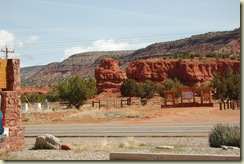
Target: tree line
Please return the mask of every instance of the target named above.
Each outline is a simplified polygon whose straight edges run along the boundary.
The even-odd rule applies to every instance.
[[[78,76],[74,76],[56,84],[52,88],[46,95],[33,94],[29,95],[21,95],[21,102],[44,102],[45,98],[52,102],[59,101],[63,101],[68,102],[70,106],[72,105],[77,108],[83,105],[89,99],[93,97],[97,94],[96,82],[95,79],[85,79]],[[125,79],[122,84],[120,88],[121,94],[124,97],[139,97],[142,99],[150,99],[156,94],[157,94],[163,97],[163,90],[177,90],[183,86],[183,85],[177,78],[173,79],[167,78],[163,84],[156,84],[148,79],[145,83],[140,83],[132,79]],[[222,101],[226,99],[233,100],[240,100],[240,74],[236,73],[229,67],[225,71],[222,76],[220,73],[213,73],[213,79],[208,86],[214,89],[213,97]]]

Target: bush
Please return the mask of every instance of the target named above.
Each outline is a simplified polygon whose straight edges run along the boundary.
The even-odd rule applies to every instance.
[[[21,102],[26,102],[24,103],[32,102],[36,102],[41,103],[39,102],[44,102],[45,98],[46,100],[46,95],[43,94],[33,93],[29,95],[25,94],[21,95]]]
[[[156,85],[154,84],[155,83],[149,80],[148,80],[144,83],[138,83],[136,95],[137,96],[143,99],[145,98],[147,99],[151,99],[153,97],[156,90]]]
[[[135,80],[131,79],[125,79],[122,84],[120,88],[121,93],[123,97],[132,97],[136,95],[137,86],[137,82]]]
[[[240,87],[241,83],[240,79],[240,75],[239,73],[235,73],[230,67],[228,67],[222,76],[218,73],[213,73],[213,79],[210,84],[210,87],[216,89],[216,93],[215,91],[214,96],[216,99],[220,99],[222,100],[226,99],[235,100],[239,100],[240,98],[240,92],[241,88]]]
[[[216,57],[216,54],[206,54],[207,59],[208,58],[212,58]]]
[[[177,90],[182,87],[183,87],[183,84],[176,78],[173,79],[169,78],[165,80],[164,84],[161,84],[157,85],[156,90],[157,93],[162,97],[164,96],[163,91],[166,90]],[[177,98],[181,95],[178,93],[176,93],[176,98]]]
[[[233,126],[225,125],[221,124],[217,124],[217,126],[216,124],[211,132],[210,131],[209,138],[209,145],[212,147],[221,147],[221,145],[232,146],[240,147],[240,126],[237,125]]]
[[[143,99],[145,98],[147,99],[151,99],[153,96],[156,90],[156,86],[152,81],[148,80],[144,83],[139,83],[132,79],[126,79],[122,84],[120,88],[120,89],[122,96],[127,97],[132,97],[134,96],[139,97]]]
[[[85,103],[85,101],[95,95],[97,91],[96,84],[95,80],[91,79],[84,79],[78,76],[74,76],[66,80],[55,85],[53,90],[50,92],[54,94],[53,100],[54,99],[59,99],[63,101],[67,101],[71,104],[78,108]]]

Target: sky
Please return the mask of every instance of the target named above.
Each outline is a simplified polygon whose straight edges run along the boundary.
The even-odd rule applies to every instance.
[[[233,30],[240,27],[240,0],[140,0],[6,0],[0,2],[1,6],[0,15],[0,48],[4,51],[6,46],[15,53],[9,53],[9,58],[19,58],[22,67],[48,64],[52,62],[60,62],[73,54],[82,52],[95,51],[135,50],[142,48],[154,43],[175,40],[209,32]],[[0,57],[5,59],[5,54],[1,52]]]

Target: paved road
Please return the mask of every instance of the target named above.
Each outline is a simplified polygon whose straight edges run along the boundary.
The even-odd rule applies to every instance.
[[[112,124],[114,125],[108,124],[77,124],[67,125],[31,125],[25,127],[25,137],[35,137],[41,134],[52,134],[58,137],[72,137],[93,136],[149,136],[208,136],[209,132],[213,128],[214,124]],[[231,124],[236,124],[234,123],[228,123]]]

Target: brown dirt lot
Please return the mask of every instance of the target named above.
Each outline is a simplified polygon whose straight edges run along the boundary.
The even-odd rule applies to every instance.
[[[129,124],[131,123],[135,124],[150,123],[156,123],[175,124],[179,123],[186,124],[197,123],[201,124],[205,123],[221,123],[232,122],[236,123],[240,122],[240,108],[233,110],[229,109],[225,110],[219,110],[219,106],[215,103],[214,107],[199,107],[177,108],[165,108],[161,109],[160,105],[151,105],[141,106],[137,105],[127,106],[123,108],[109,108],[103,107],[100,109],[89,106],[84,106],[78,110],[73,108],[67,108],[55,107],[55,110],[48,110],[38,111],[30,110],[26,112],[22,112],[22,120],[25,125],[36,124],[57,124],[70,123],[68,124],[77,123],[114,123],[112,124],[121,123]]]

